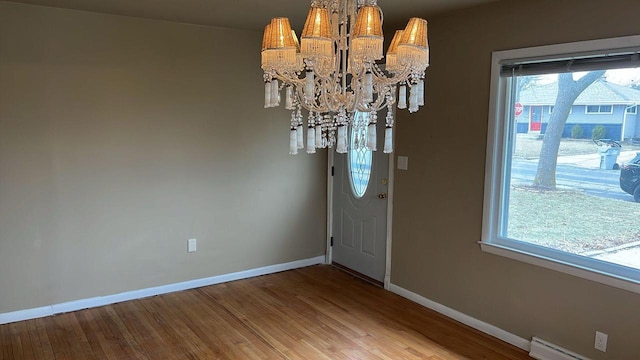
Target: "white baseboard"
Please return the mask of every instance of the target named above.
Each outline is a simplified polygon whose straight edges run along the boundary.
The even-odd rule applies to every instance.
[[[126,301],[206,286],[248,278],[325,263],[325,255],[317,257],[279,264],[227,274],[177,283],[137,290],[130,291],[112,295],[83,299],[41,307],[4,313],[0,313],[0,324],[3,324],[44,317],[56,314],[75,311],[90,308]]]
[[[438,303],[391,283],[388,290],[430,309],[480,331],[490,335],[508,343],[529,352],[531,344],[530,341],[492,325],[450,308]]]

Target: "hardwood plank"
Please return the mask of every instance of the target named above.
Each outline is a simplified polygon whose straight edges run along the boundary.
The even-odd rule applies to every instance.
[[[13,359],[13,351],[12,340],[9,334],[9,325],[0,325],[0,360],[4,360]]]
[[[47,328],[48,335],[55,350],[54,353],[56,359],[72,359],[76,358],[89,359],[95,359],[92,352],[85,335],[82,329],[77,321],[75,313],[66,313],[49,317],[45,319],[45,324],[47,320],[50,322]],[[59,349],[62,351],[57,351]]]
[[[146,319],[149,314],[139,301],[132,301],[119,304],[123,306],[114,307],[114,310],[117,314],[122,322],[122,324],[126,329],[132,335],[131,339],[135,341],[141,352],[147,357],[151,359],[156,359],[155,355],[158,351],[158,348],[162,348],[166,347],[166,343],[155,328],[153,319]],[[163,358],[168,360],[179,359],[175,354],[164,354]]]
[[[77,353],[74,353],[75,358],[117,359],[135,359],[142,358],[133,351],[131,338],[130,334],[124,333],[117,323],[117,315],[114,315],[109,306],[99,308],[80,311],[74,313],[79,327],[80,327],[85,335],[85,348],[90,348],[90,353],[83,356]],[[56,357],[60,357],[58,349],[56,348]]]
[[[182,319],[180,326],[189,328],[188,334],[203,340],[204,346],[219,358],[244,359],[282,359],[281,355],[276,352],[253,333],[241,324],[222,307],[200,293],[195,294],[184,292],[179,292],[170,297],[162,297],[167,307],[163,315],[176,319]]]
[[[44,319],[35,319],[33,320],[27,321],[29,329],[33,329],[34,336],[36,335],[39,342],[39,347],[37,344],[32,346],[37,348],[36,352],[41,355],[40,359],[55,359],[54,351],[48,336]]]
[[[378,359],[382,360],[405,359],[453,360],[468,359],[515,360],[530,359],[525,352],[330,266],[321,265],[222,284],[49,317],[11,324],[0,325],[0,360],[19,359],[159,359]]]
[[[12,331],[15,335],[15,340],[14,348],[20,347],[20,350],[15,352],[22,355],[16,356],[22,359],[36,359],[31,342],[28,329],[26,322],[20,322],[11,324]]]

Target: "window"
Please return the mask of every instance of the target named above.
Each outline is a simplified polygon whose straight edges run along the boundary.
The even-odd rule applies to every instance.
[[[637,114],[637,105],[633,106],[631,106],[627,107],[625,111],[626,111],[627,114]]]
[[[636,255],[640,248],[640,203],[634,201],[634,195],[621,190],[619,165],[632,159],[640,146],[624,145],[623,152],[616,141],[594,144],[591,139],[592,130],[599,126],[607,132],[607,138],[619,139],[623,131],[623,116],[616,123],[609,117],[601,124],[589,117],[579,116],[573,124],[559,118],[540,129],[545,137],[522,134],[515,120],[515,103],[533,103],[546,99],[555,104],[552,111],[568,111],[576,102],[584,104],[585,100],[600,101],[599,105],[589,105],[585,113],[612,113],[613,107],[605,104],[617,100],[602,97],[601,87],[610,85],[601,78],[622,77],[625,81],[612,85],[618,89],[636,91],[628,87],[630,79],[640,76],[640,68],[634,67],[633,57],[640,53],[640,36],[493,52],[492,75],[482,240],[480,244],[484,251],[511,258],[640,293],[640,257]],[[560,140],[558,152],[541,151],[546,138]]]
[[[588,114],[612,114],[613,112],[613,106],[611,105],[587,105],[585,108],[585,113]]]
[[[353,127],[350,135],[350,139],[348,157],[348,162],[350,178],[353,192],[358,199],[365,195],[370,179],[372,162],[372,151],[365,146],[368,132],[368,128],[366,125],[369,121],[369,113],[357,112],[354,117],[355,121],[361,125]]]

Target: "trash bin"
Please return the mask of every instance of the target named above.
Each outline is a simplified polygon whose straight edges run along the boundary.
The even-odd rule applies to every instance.
[[[612,169],[616,168],[616,162],[617,158],[621,151],[621,145],[619,142],[608,139],[599,139],[594,141],[597,146],[597,151],[600,156],[600,169],[612,170]]]

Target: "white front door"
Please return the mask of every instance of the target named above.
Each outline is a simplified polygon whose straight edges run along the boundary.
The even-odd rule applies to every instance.
[[[345,154],[335,154],[334,161],[333,194],[333,240],[332,261],[380,282],[384,281],[386,265],[387,217],[389,181],[389,155],[382,152],[384,129],[384,123],[378,123],[378,150],[374,152],[368,150],[363,146],[358,146],[366,138],[366,134],[352,132],[349,136],[349,152]],[[368,121],[366,114],[360,113],[355,116],[362,116],[361,121]]]

